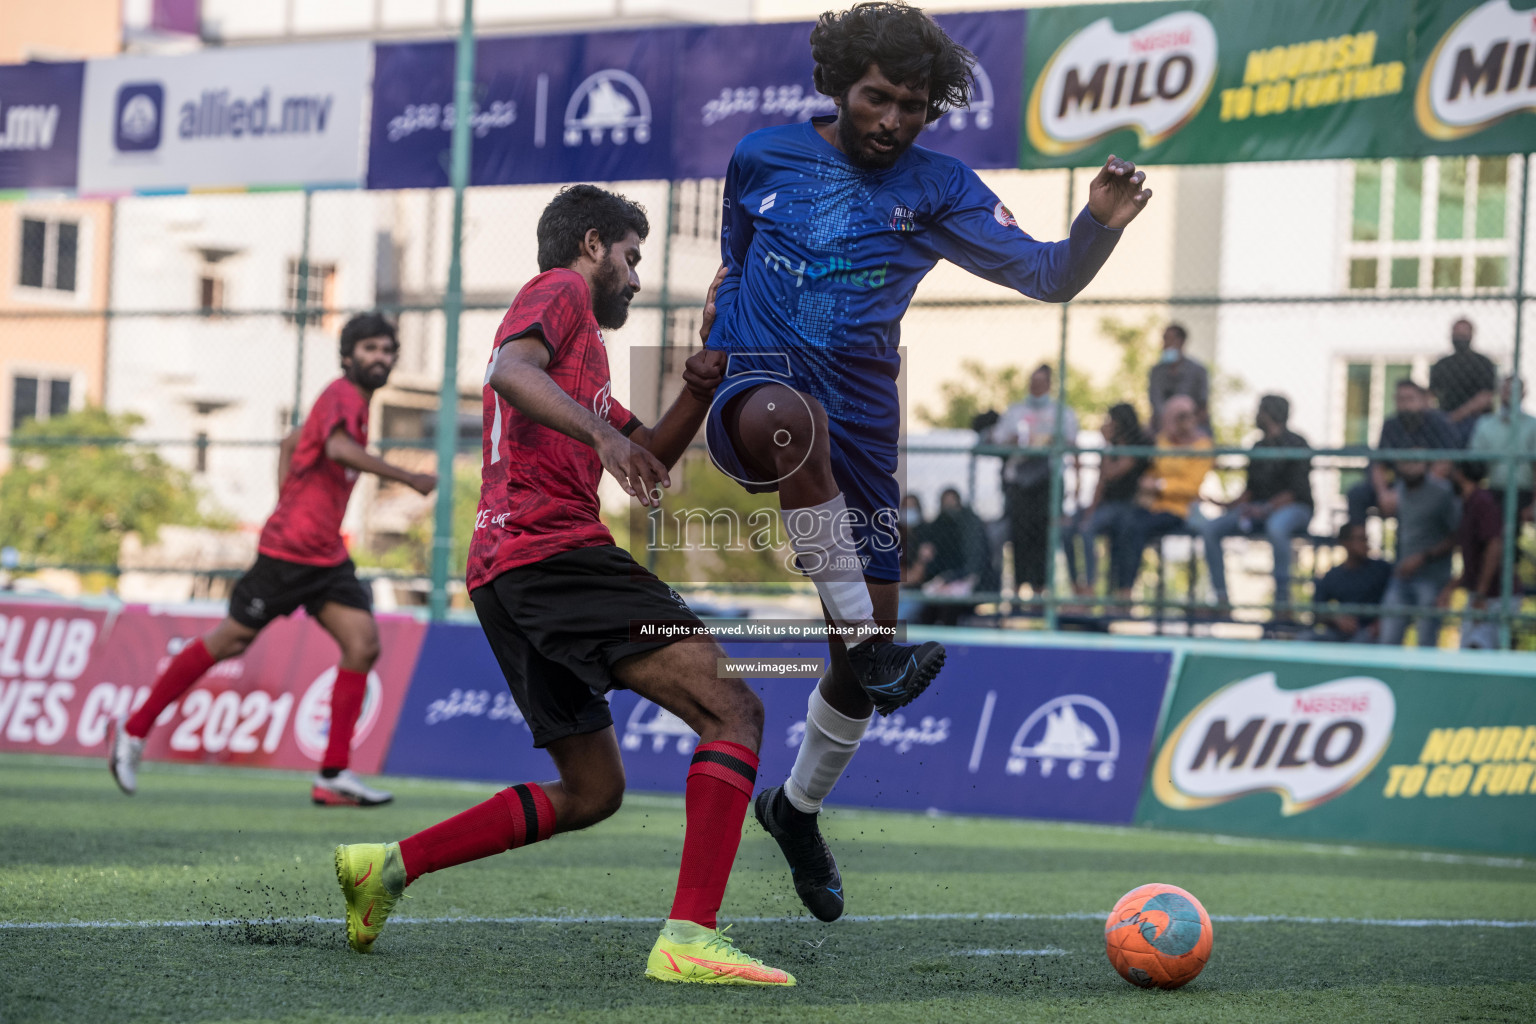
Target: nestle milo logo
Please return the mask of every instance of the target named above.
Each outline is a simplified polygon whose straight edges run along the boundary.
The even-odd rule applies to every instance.
[[[1377,763],[1390,742],[1395,715],[1395,701],[1391,689],[1378,679],[1361,676],[1341,678],[1296,691],[1279,689],[1273,672],[1264,672],[1223,687],[1196,707],[1171,731],[1155,763],[1152,790],[1161,802],[1175,809],[1195,809],[1229,801],[1251,793],[1269,791],[1280,795],[1282,815],[1295,815],[1338,796],[1358,783]]]
[[[1422,131],[1433,139],[1450,140],[1468,136],[1522,110],[1536,110],[1536,9],[1518,11],[1506,0],[1490,0],[1461,17],[1436,44],[1421,75],[1415,95],[1415,116]]]

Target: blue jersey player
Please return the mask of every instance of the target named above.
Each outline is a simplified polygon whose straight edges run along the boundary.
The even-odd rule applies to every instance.
[[[829,623],[836,627],[828,673],[811,693],[803,742],[787,782],[759,794],[754,812],[789,860],[798,895],[815,916],[829,922],[843,913],[843,883],[816,823],[821,804],[850,761],[876,709],[886,715],[917,697],[943,666],[943,646],[894,644],[877,624],[894,623],[900,574],[897,536],[900,321],[920,280],[941,259],[1036,299],[1066,302],[1088,284],[1152,194],[1134,165],[1111,156],[1090,186],[1090,200],[1063,242],[1038,242],[1020,229],[1007,207],[959,160],[913,145],[926,124],[969,101],[975,59],[923,13],[902,3],[873,2],[822,15],[810,36],[817,89],[836,100],[837,115],[755,132],[740,141],[725,183],[722,249],[728,272],[716,299],[717,316],[708,344],[725,371],[706,425],[714,464],[753,492],[776,491],[798,569],[815,583]]]

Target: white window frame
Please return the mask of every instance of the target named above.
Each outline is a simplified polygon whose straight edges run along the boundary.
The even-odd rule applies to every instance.
[[[1395,207],[1398,160],[1381,160],[1380,238],[1371,242],[1353,239],[1355,172],[1358,162],[1351,162],[1342,210],[1345,218],[1343,254],[1339,271],[1344,293],[1404,296],[1445,294],[1498,295],[1512,291],[1518,267],[1516,248],[1519,235],[1521,159],[1514,156],[1469,156],[1463,212],[1463,239],[1441,239],[1436,237],[1441,157],[1424,157],[1419,239],[1407,240],[1390,239]],[[1478,168],[1481,160],[1507,160],[1504,233],[1502,238],[1484,239],[1464,237],[1475,233]],[[1507,283],[1501,287],[1473,287],[1477,257],[1504,257]],[[1435,258],[1461,258],[1461,284],[1454,289],[1432,287]],[[1418,281],[1412,288],[1391,287],[1391,261],[1404,258],[1418,258]],[[1369,289],[1350,287],[1350,265],[1357,259],[1376,259],[1378,271],[1376,285]]]
[[[30,208],[19,204],[15,210],[14,243],[15,268],[10,281],[12,297],[19,302],[60,307],[82,307],[90,305],[94,264],[94,218],[84,211]],[[45,222],[44,282],[54,279],[57,271],[57,240],[59,222],[69,222],[77,227],[76,277],[74,290],[61,290],[46,284],[41,287],[20,284],[21,266],[22,226],[23,220],[39,220]]]
[[[85,386],[87,376],[83,371],[76,368],[24,362],[6,362],[3,382],[4,392],[0,399],[4,406],[4,419],[0,421],[0,426],[5,436],[11,436],[14,410],[15,379],[19,377],[37,378],[40,382],[38,394],[39,409],[35,409],[33,418],[44,422],[53,417],[45,410],[45,390],[40,384],[55,381],[67,381],[70,387],[69,412],[76,412],[86,406]]]

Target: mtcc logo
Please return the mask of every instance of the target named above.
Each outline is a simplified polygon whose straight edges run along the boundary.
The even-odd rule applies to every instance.
[[[1006,771],[1009,776],[1023,776],[1031,759],[1037,760],[1041,777],[1050,778],[1058,762],[1066,761],[1066,775],[1073,780],[1082,779],[1090,764],[1095,764],[1094,773],[1100,781],[1107,782],[1114,778],[1114,767],[1120,752],[1119,730],[1114,716],[1102,702],[1088,695],[1070,694],[1053,699],[1032,712],[1017,732],[1012,742]]]
[[[953,109],[926,126],[927,131],[934,131],[942,124],[947,124],[952,131],[964,131],[973,120],[976,129],[989,130],[994,125],[995,93],[989,76],[982,65],[976,64],[975,69],[975,87],[968,106]]]
[[[590,76],[581,83],[567,104],[565,115],[564,144],[570,147],[581,145],[584,136],[594,145],[601,145],[605,136],[615,145],[624,145],[632,136],[637,143],[645,144],[651,137],[652,110],[646,90],[633,75],[619,69],[605,69]]]
[[[661,753],[670,742],[674,742],[676,752],[681,755],[688,755],[698,743],[698,736],[677,716],[641,697],[627,720],[621,745],[625,751],[638,751],[646,738],[650,737],[652,753]]]

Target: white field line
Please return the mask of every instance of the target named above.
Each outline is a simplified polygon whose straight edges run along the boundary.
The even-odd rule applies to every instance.
[[[1055,947],[1046,947],[1041,949],[993,949],[987,948],[959,951],[955,951],[950,955],[959,956],[987,957],[998,956],[1063,956],[1070,955],[1068,951]]]
[[[1476,928],[1521,929],[1536,928],[1536,920],[1331,918],[1278,915],[1211,915],[1213,923],[1262,923],[1409,928]],[[344,919],[318,916],[278,917],[254,917],[247,918],[165,921],[0,921],[0,930],[115,929],[193,928],[243,925],[342,924]],[[660,924],[664,918],[614,915],[534,915],[503,917],[474,916],[393,918],[397,925],[493,924],[497,925]],[[888,915],[847,915],[841,921],[856,924],[961,921],[1010,922],[1045,921],[1104,921],[1108,912],[1071,912],[1067,913],[944,913]],[[749,916],[730,919],[745,924],[808,923],[805,917]]]

